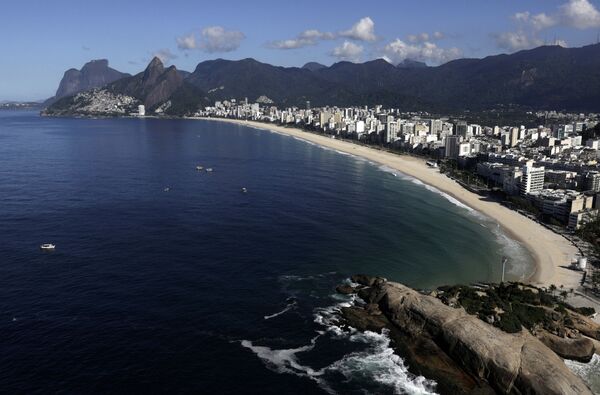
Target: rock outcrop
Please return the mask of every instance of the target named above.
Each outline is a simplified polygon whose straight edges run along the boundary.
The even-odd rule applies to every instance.
[[[108,59],[100,59],[98,60],[93,60],[87,63],[79,70],[73,68],[66,71],[60,83],[55,95],[54,100],[58,99],[76,94],[77,93],[104,86],[122,78],[128,77],[130,74],[123,73],[109,67]]]
[[[539,340],[558,355],[563,358],[587,363],[591,360],[595,352],[595,346],[593,341],[585,337],[580,337],[572,339],[568,338],[563,338],[544,331],[536,336]]]
[[[463,393],[483,393],[493,391],[504,394],[592,394],[584,382],[566,367],[562,359],[527,330],[516,333],[507,333],[458,308],[448,306],[434,296],[424,295],[404,285],[366,276],[355,276],[352,280],[365,286],[358,293],[369,306],[377,305],[380,311],[390,325],[392,338],[398,343],[406,343],[402,347],[409,350],[416,344],[422,344],[438,356],[435,360],[442,364],[455,380],[460,377],[458,370],[464,371],[477,385],[470,385],[464,377],[459,389]],[[375,330],[383,325],[381,316],[370,314],[367,308],[362,310],[369,318],[362,317],[355,311],[345,310],[343,314],[351,326],[355,321],[365,329]],[[583,340],[577,342],[582,354],[589,352],[589,343]],[[419,353],[412,355],[409,361],[419,365]],[[427,365],[421,365],[421,369],[427,369]],[[432,364],[431,360],[421,362]],[[548,337],[553,341],[557,339]]]
[[[177,70],[175,66],[165,67],[160,59],[155,56],[144,71],[135,75],[121,78],[98,89],[93,89],[70,96],[64,97],[49,105],[44,112],[45,115],[74,116],[103,116],[128,115],[137,111],[137,105],[144,104],[147,115],[154,114],[180,116],[193,114],[208,103],[205,93],[184,81],[186,73]],[[119,98],[129,98],[126,103],[121,102]]]

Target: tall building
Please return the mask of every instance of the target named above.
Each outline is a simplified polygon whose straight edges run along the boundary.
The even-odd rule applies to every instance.
[[[469,128],[466,122],[462,121],[459,121],[455,126],[455,134],[464,138],[466,138],[470,137],[469,134]]]
[[[516,127],[512,127],[510,131],[510,137],[509,146],[512,147],[516,146],[518,144],[519,138],[519,133],[520,129]]]
[[[396,121],[388,121],[386,125],[385,134],[385,141],[388,143],[393,143],[396,139],[399,131],[398,124]]]
[[[436,134],[440,133],[443,129],[443,124],[442,120],[438,119],[431,119],[430,122],[429,129],[431,134]]]
[[[445,157],[453,159],[457,159],[459,155],[460,136],[456,135],[450,135],[446,137],[445,144]]]
[[[533,161],[529,160],[526,164],[522,169],[522,174],[520,186],[520,192],[523,196],[528,194],[532,192],[541,191],[544,185],[545,169],[544,167],[533,167]]]
[[[585,172],[583,186],[584,191],[587,191],[600,192],[600,172],[594,171],[590,171],[586,173]]]

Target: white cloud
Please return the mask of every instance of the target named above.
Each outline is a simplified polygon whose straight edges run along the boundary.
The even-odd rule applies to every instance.
[[[229,52],[236,50],[240,45],[245,36],[243,32],[232,30],[227,30],[220,26],[212,26],[203,28],[200,32],[200,37],[198,41],[195,33],[192,33],[176,38],[178,48],[182,50],[187,50],[198,49],[208,53]]]
[[[512,51],[532,48],[538,46],[545,44],[539,37],[539,33],[544,30],[554,27],[568,27],[580,29],[600,28],[600,11],[588,0],[568,0],[551,13],[543,13],[533,14],[527,11],[515,13],[511,18],[518,23],[518,28],[513,32],[506,32],[494,35],[498,47]],[[568,46],[564,40],[556,39],[553,45]]]
[[[568,48],[568,44],[567,41],[559,39],[557,39],[554,44],[560,46],[564,48]]]
[[[176,38],[178,48],[184,50],[188,50],[195,49],[196,47],[196,38],[193,32],[188,35]]]
[[[210,53],[223,52],[230,52],[236,50],[241,45],[241,41],[246,37],[243,32],[232,30],[227,30],[220,26],[213,26],[202,29],[201,34],[201,40],[199,47],[206,52]]]
[[[335,40],[341,38],[351,39],[357,41],[374,41],[378,39],[375,33],[375,25],[373,21],[370,17],[364,17],[354,24],[350,29],[335,33],[331,32],[324,32],[319,30],[313,29],[306,30],[302,32],[295,37],[290,39],[271,41],[266,44],[267,47],[275,49],[296,49],[316,45],[321,41],[328,40]]]
[[[565,25],[579,29],[597,28],[600,27],[600,13],[593,4],[586,0],[570,0],[559,8],[559,14],[561,22]]]
[[[519,23],[521,28],[529,28],[535,31],[539,31],[559,25],[579,29],[600,28],[600,11],[588,0],[567,0],[567,2],[561,5],[556,12],[551,14],[541,13],[534,15],[527,11],[515,13],[512,18]]]
[[[310,29],[303,32],[299,34],[296,38],[292,39],[274,41],[267,44],[268,47],[276,49],[293,49],[302,48],[307,46],[316,45],[318,41],[323,40],[332,40],[336,38],[336,34],[328,32],[323,32],[314,29]]]
[[[164,63],[169,63],[173,60],[177,58],[177,55],[173,54],[170,49],[166,48],[164,49],[160,49],[156,51],[152,54],[152,57],[157,57]]]
[[[525,23],[529,21],[530,13],[526,11],[524,12],[518,12],[513,15],[513,19],[519,22]]]
[[[328,32],[322,32],[318,30],[312,29],[302,32],[299,36],[299,38],[311,40],[331,40],[336,38],[334,33]]]
[[[462,57],[462,51],[456,47],[448,48],[442,48],[431,42],[427,41],[420,43],[406,43],[398,38],[387,44],[383,49],[383,58],[393,64],[397,64],[406,59],[421,61],[432,64],[439,64]]]
[[[356,44],[349,41],[344,41],[341,45],[333,49],[331,55],[341,60],[359,61],[363,52],[364,48],[361,46]]]
[[[549,15],[545,13],[541,13],[533,15],[528,12],[519,12],[514,14],[512,18],[519,23],[521,27],[529,27],[534,30],[538,31],[554,26],[558,23],[557,18],[554,16]]]
[[[418,34],[414,34],[407,36],[407,40],[411,43],[419,43],[432,42],[441,40],[445,38],[445,35],[441,32],[437,31],[431,34],[425,32]]]
[[[540,13],[533,16],[529,19],[534,29],[538,30],[542,30],[553,26],[558,23],[555,17],[548,15],[544,13]]]
[[[374,30],[375,29],[375,25],[373,21],[370,17],[364,17],[359,21],[352,26],[349,30],[343,31],[339,33],[340,36],[348,38],[359,41],[375,41],[377,37]]]
[[[433,38],[437,40],[441,40],[441,39],[445,38],[445,37],[444,33],[437,31],[432,34]]]
[[[543,45],[543,41],[542,41],[531,35],[527,33],[522,31],[516,32],[506,32],[499,34],[495,35],[496,43],[499,48],[505,49],[511,51],[511,52],[525,49],[529,49],[538,46]]]

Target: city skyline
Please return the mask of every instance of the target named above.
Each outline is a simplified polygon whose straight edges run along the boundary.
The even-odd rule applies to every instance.
[[[0,67],[0,71],[5,77],[0,79],[1,100],[40,100],[51,96],[64,71],[69,68],[78,68],[91,59],[108,58],[112,67],[124,72],[137,73],[154,55],[181,69],[191,71],[200,61],[218,58],[239,59],[251,57],[260,61],[280,66],[299,66],[312,60],[328,65],[341,60],[361,62],[382,57],[395,64],[407,58],[436,65],[461,57],[480,57],[501,53],[509,53],[546,44],[580,46],[596,42],[600,25],[599,2],[588,0],[554,0],[550,1],[504,2],[497,4],[475,4],[428,1],[417,4],[384,2],[377,5],[346,2],[342,5],[308,2],[302,7],[266,1],[250,4],[238,3],[216,4],[207,9],[187,1],[174,1],[164,8],[148,7],[136,1],[124,5],[109,1],[99,5],[87,5],[83,8],[70,1],[59,1],[60,6],[36,2],[25,5],[12,4],[4,6],[1,30],[8,39],[2,45],[6,54],[19,53],[18,57],[9,55]],[[18,18],[24,14],[29,15],[28,19]]]

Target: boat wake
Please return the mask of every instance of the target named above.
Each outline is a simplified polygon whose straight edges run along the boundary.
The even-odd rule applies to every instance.
[[[286,307],[282,310],[276,313],[269,315],[264,316],[264,319],[267,320],[280,316],[284,314],[289,311],[297,308],[297,300],[291,298],[289,299],[293,299],[290,303],[288,303]]]

